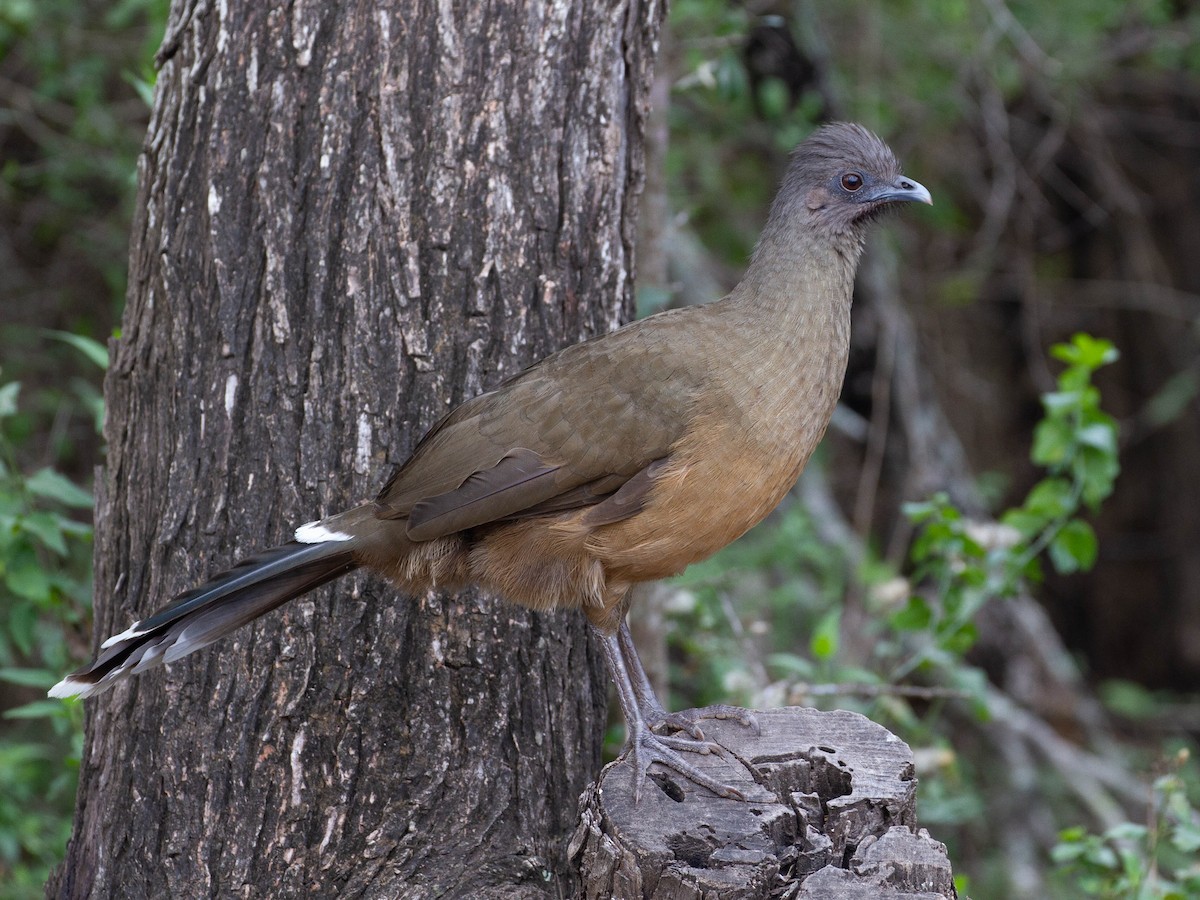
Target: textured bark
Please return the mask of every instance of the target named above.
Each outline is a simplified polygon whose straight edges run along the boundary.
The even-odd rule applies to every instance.
[[[590,900],[642,897],[657,900],[698,900],[717,896],[729,900],[765,900],[770,897],[838,898],[897,897],[952,898],[956,896],[946,847],[916,828],[916,785],[912,752],[904,742],[859,714],[790,707],[756,713],[763,733],[756,735],[733,721],[704,721],[705,735],[726,751],[696,759],[705,772],[744,792],[747,802],[725,800],[678,777],[651,773],[638,804],[633,804],[631,766],[623,759],[606,767],[597,785],[588,789],[570,851],[583,871],[583,895]]]
[[[632,312],[631,276],[635,205],[642,175],[641,131],[660,10],[654,2],[346,3],[178,0],[161,53],[155,108],[140,167],[139,213],[133,229],[128,307],[107,383],[109,460],[98,485],[96,635],[113,633],[235,558],[287,538],[295,525],[372,495],[423,432],[451,406],[557,347],[612,328]],[[216,646],[90,701],[74,838],[50,892],[64,897],[340,896],[534,896],[569,892],[564,853],[579,793],[598,767],[605,679],[578,615],[535,615],[478,594],[405,598],[377,580],[356,576],[300,599]]]

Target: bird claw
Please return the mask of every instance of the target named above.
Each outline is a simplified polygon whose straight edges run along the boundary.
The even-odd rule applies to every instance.
[[[656,733],[661,734],[671,730],[685,732],[696,741],[704,741],[705,737],[697,722],[699,716],[690,717],[684,712],[665,713],[661,717],[647,722],[650,729]]]
[[[713,743],[676,737],[658,735],[647,729],[639,729],[630,743],[629,759],[633,769],[633,795],[635,805],[639,802],[642,788],[650,766],[657,763],[676,772],[701,787],[706,788],[719,796],[736,800],[746,800],[745,795],[739,790],[714,779],[686,760],[678,751],[692,752],[704,755],[714,753],[724,755],[723,748]]]
[[[674,750],[696,753],[700,755],[707,755],[712,754],[725,755],[726,751],[719,745],[709,741],[665,735],[652,735],[657,742]]]
[[[653,731],[661,734],[663,729],[671,729],[685,732],[696,741],[705,741],[705,736],[698,723],[702,719],[734,720],[757,736],[762,733],[756,718],[749,710],[739,707],[727,705],[716,705],[697,709],[692,709],[668,713],[664,712],[648,720],[648,724]]]

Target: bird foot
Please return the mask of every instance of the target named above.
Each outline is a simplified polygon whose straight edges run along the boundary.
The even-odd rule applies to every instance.
[[[762,732],[753,712],[743,708],[727,705],[715,705],[707,707],[668,713],[664,710],[660,709],[647,718],[647,724],[652,730],[661,734],[664,729],[685,732],[697,741],[705,741],[705,736],[698,723],[703,719],[734,720],[757,736]]]
[[[714,753],[724,755],[723,748],[711,742],[656,734],[648,728],[638,728],[631,738],[628,750],[628,757],[633,769],[633,793],[635,805],[640,799],[641,790],[650,766],[657,763],[670,769],[701,787],[706,788],[719,796],[737,800],[747,799],[742,792],[713,778],[685,759],[680,751],[705,755]]]

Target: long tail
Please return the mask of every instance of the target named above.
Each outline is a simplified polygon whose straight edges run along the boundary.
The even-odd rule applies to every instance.
[[[89,665],[67,676],[49,691],[49,697],[89,696],[158,664],[172,662],[211,643],[278,606],[358,567],[344,534],[318,542],[291,542],[247,559],[199,587],[177,597],[170,605],[102,643],[100,655]]]

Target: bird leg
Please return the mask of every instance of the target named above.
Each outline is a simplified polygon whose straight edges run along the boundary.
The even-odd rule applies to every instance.
[[[655,761],[718,795],[733,799],[746,799],[741,792],[710,777],[685,759],[679,751],[707,754],[721,751],[720,746],[701,740],[655,734],[646,713],[663,724],[670,718],[655,697],[635,652],[624,621],[622,627],[637,676],[632,676],[620,635],[597,632],[627,727],[626,751],[634,768],[633,801],[638,802],[647,771]],[[647,704],[647,711],[643,711],[642,704]]]
[[[657,698],[637,652],[627,620],[623,618],[617,634],[621,652],[631,679],[635,695],[643,717],[652,730],[658,732],[665,728],[684,731],[697,741],[704,741],[705,737],[697,721],[704,718],[734,720],[757,735],[761,732],[756,719],[749,710],[729,705],[713,705],[702,709],[668,712]]]

